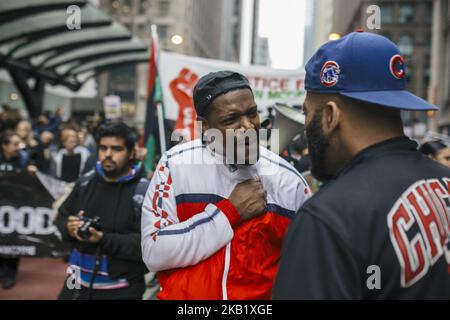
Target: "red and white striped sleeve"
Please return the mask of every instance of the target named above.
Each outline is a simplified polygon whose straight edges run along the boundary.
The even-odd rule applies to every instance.
[[[227,200],[222,200],[218,205],[208,204],[203,212],[196,214],[187,220],[180,222],[177,216],[177,209],[171,174],[165,154],[161,159],[151,181],[145,196],[142,208],[141,231],[141,243],[143,260],[150,271],[155,272],[194,265],[212,255],[230,242],[234,235],[233,227],[239,223],[240,217],[233,205]]]

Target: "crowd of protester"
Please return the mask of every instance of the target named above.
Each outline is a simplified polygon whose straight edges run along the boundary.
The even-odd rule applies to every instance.
[[[65,182],[71,183],[75,182],[82,176],[93,169],[97,161],[97,148],[95,139],[98,128],[106,121],[97,113],[80,123],[73,118],[64,119],[64,112],[62,108],[58,108],[53,112],[47,112],[35,119],[29,119],[21,114],[20,110],[2,104],[0,111],[0,172],[18,172],[27,171],[33,174],[38,171]],[[7,289],[15,287],[19,258],[10,258],[0,257],[0,277],[2,281],[2,288]],[[145,148],[136,147],[137,158],[143,160],[146,154]],[[136,134],[138,138],[138,129],[132,128]]]
[[[79,123],[70,117],[67,121],[63,121],[63,108],[58,108],[54,113],[47,112],[39,117],[34,121],[21,116],[17,109],[13,109],[4,105],[0,113],[0,133],[5,137],[17,136],[20,142],[18,147],[29,171],[39,171],[67,182],[73,182],[84,173],[92,169],[95,162],[95,156],[93,152],[95,148],[94,134],[100,123],[100,119],[93,117],[94,121]]]
[[[32,174],[38,171],[63,181],[70,183],[78,181],[80,177],[95,168],[98,158],[96,138],[98,129],[106,122],[97,114],[86,119],[81,123],[72,118],[65,119],[63,109],[59,108],[54,112],[47,112],[36,119],[29,119],[21,115],[19,110],[3,105],[0,109],[0,172],[18,172],[27,171]],[[308,150],[308,142],[305,135],[298,134],[283,152],[282,157],[293,165],[306,179],[313,194],[320,188],[321,183],[311,176],[311,161]],[[422,141],[419,150],[432,159],[450,168],[450,149],[443,140]],[[2,289],[8,289],[14,287],[20,258],[10,258],[0,257],[0,277],[2,281]],[[143,160],[147,154],[146,149],[135,147],[136,159]],[[133,128],[137,141],[141,140],[137,129]],[[149,179],[152,173],[144,173]],[[139,287],[138,294],[141,294],[141,287]]]

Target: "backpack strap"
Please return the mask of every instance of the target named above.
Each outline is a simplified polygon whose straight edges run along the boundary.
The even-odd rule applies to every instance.
[[[21,170],[25,170],[28,164],[29,158],[29,157],[28,153],[22,150],[20,152],[19,150],[20,162],[20,168]]]
[[[134,211],[137,216],[141,216],[141,210],[145,195],[147,190],[150,183],[150,181],[145,178],[141,178],[136,186],[133,198],[133,203]]]
[[[95,176],[95,170],[93,169],[79,178],[78,191],[81,191],[85,189],[86,187]]]

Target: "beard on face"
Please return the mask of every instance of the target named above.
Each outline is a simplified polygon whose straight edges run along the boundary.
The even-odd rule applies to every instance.
[[[119,167],[115,161],[113,161],[110,157],[106,157],[101,163],[103,171],[106,177],[111,178],[117,178],[123,175],[127,170],[129,166],[129,162],[128,161],[121,167]],[[105,167],[105,163],[106,161],[110,162],[114,164],[114,168],[112,169],[106,169]]]
[[[308,147],[311,161],[312,165],[311,172],[312,176],[318,180],[324,182],[332,179],[334,177],[327,173],[325,162],[325,154],[327,149],[329,145],[329,141],[325,136],[323,132],[322,119],[322,110],[318,110],[314,115],[312,120],[306,128],[306,135],[308,142]]]

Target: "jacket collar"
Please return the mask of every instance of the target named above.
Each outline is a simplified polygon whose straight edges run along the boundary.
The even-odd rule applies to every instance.
[[[417,150],[417,143],[405,136],[401,136],[392,138],[370,146],[362,150],[357,154],[349,161],[345,164],[343,168],[337,173],[336,178],[340,177],[352,169],[356,165],[367,160],[373,156],[394,151],[405,150]]]
[[[141,174],[142,164],[140,161],[132,165],[132,168],[131,172],[125,175],[120,177],[113,182],[110,183],[117,183],[119,184],[128,182],[135,179],[140,178]],[[99,177],[104,180],[105,176],[103,169],[99,160],[96,164],[96,171]]]
[[[247,166],[234,164],[227,163],[226,157],[218,152],[214,150],[210,147],[210,144],[206,144],[204,141],[203,144],[206,150],[211,156],[214,160],[216,164],[224,165],[229,171],[233,173],[233,172],[237,171],[240,167],[249,167],[251,166]],[[251,165],[252,166],[256,165],[259,161],[261,157],[261,156],[257,159],[256,163]],[[261,152],[261,146],[259,146],[260,150],[259,152]]]

